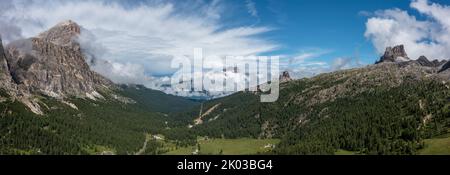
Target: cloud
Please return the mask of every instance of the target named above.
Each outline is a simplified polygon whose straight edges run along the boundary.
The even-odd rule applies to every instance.
[[[331,52],[332,51],[321,49],[305,49],[307,50],[303,50],[298,54],[290,57],[289,62],[290,65],[294,65],[298,64],[303,63],[308,60],[310,59],[319,57],[327,54]]]
[[[339,70],[351,68],[352,64],[354,60],[352,58],[348,57],[341,57],[334,59],[334,60],[332,64],[332,70]]]
[[[253,16],[254,17],[258,17],[258,11],[257,11],[255,2],[252,0],[246,0],[246,6],[249,14]]]
[[[426,0],[413,0],[410,5],[410,7],[418,11],[420,14],[425,16],[424,20],[420,20],[406,11],[398,9],[389,9],[375,12],[375,16],[367,20],[366,27],[365,37],[371,40],[378,52],[382,54],[386,47],[395,45],[404,44],[407,52],[411,59],[417,59],[419,56],[424,55],[432,59],[450,59],[450,31],[450,7],[430,2]]]
[[[314,76],[323,73],[331,71],[331,67],[328,62],[322,61],[315,60],[318,58],[332,52],[329,50],[314,48],[304,49],[299,52],[299,53],[292,55],[285,56],[281,56],[280,69],[282,70],[286,70],[290,73],[292,78],[297,79]]]
[[[331,70],[329,65],[325,62],[316,62],[312,63],[306,64],[295,69],[288,70],[292,78],[296,79],[307,78],[313,77],[322,73],[330,72]]]
[[[329,57],[334,51],[327,49],[314,48],[310,49],[305,49],[299,52],[298,54],[290,56],[283,56],[281,57],[288,60],[281,63],[281,69],[287,70],[291,73],[291,77],[295,79],[306,78],[312,77],[322,73],[327,73],[329,72],[359,67],[363,64],[359,60],[359,56],[350,56],[327,59],[321,58],[325,56]]]
[[[81,41],[84,49],[90,54],[90,62],[94,63],[95,58],[99,60],[96,65],[91,65],[94,70],[99,72],[118,83],[137,82],[141,84],[149,84],[148,81],[155,81],[154,76],[169,75],[177,70],[170,68],[171,59],[178,55],[192,56],[195,48],[203,48],[204,56],[215,55],[221,57],[229,55],[240,55],[245,56],[258,55],[275,50],[280,46],[276,43],[264,39],[261,35],[274,29],[267,27],[241,26],[231,27],[221,20],[226,13],[226,5],[220,0],[206,1],[201,0],[188,2],[151,0],[143,2],[115,1],[100,0],[96,1],[84,0],[72,1],[68,0],[52,1],[26,0],[13,0],[0,3],[9,5],[1,5],[0,32],[9,41],[23,37],[32,37],[62,21],[70,19],[78,23],[86,30],[82,32]]]
[[[14,6],[11,1],[2,1],[0,4],[0,34],[3,40],[8,43],[9,42],[22,38],[21,32],[22,33],[21,29],[17,26],[15,24],[15,19],[13,18],[7,18],[7,11],[14,8]]]

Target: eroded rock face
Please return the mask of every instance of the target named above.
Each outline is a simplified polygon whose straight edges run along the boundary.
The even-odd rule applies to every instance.
[[[449,61],[443,65],[439,71],[440,72],[449,72],[450,70],[450,61]]]
[[[8,86],[10,86],[12,80],[10,74],[7,61],[6,54],[4,50],[1,37],[0,38],[0,88],[7,89]]]
[[[9,55],[7,59],[10,66],[10,71],[13,81],[17,84],[19,88],[32,93],[38,92],[53,97],[68,97],[72,96],[83,97],[88,97],[95,96],[96,92],[96,88],[103,86],[111,86],[112,82],[92,71],[87,63],[78,43],[77,44],[76,39],[80,33],[80,27],[75,23],[70,21],[61,23],[36,37],[13,42],[6,47]]]
[[[3,78],[4,75],[8,73],[8,69],[6,59],[6,55],[5,55],[3,47],[1,37],[0,40],[0,78]]]
[[[390,47],[386,48],[386,50],[383,56],[381,57],[380,61],[377,62],[377,64],[385,62],[399,62],[410,61],[410,59],[407,54],[405,50],[403,45],[399,45],[392,48],[393,47]]]
[[[50,42],[56,45],[74,47],[72,46],[76,46],[80,45],[76,41],[77,37],[81,34],[81,27],[77,24],[74,22],[70,20],[66,21],[65,21],[58,24],[52,28],[38,35],[37,38],[39,38],[43,40],[43,41]],[[76,47],[73,48],[77,49]]]

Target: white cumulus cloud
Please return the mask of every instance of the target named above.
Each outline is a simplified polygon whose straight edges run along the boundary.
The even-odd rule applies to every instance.
[[[8,41],[22,37],[32,37],[62,21],[69,20],[75,21],[88,31],[86,37],[82,31],[82,40],[85,49],[102,62],[106,62],[106,66],[94,65],[93,69],[119,83],[155,84],[147,81],[155,81],[154,76],[169,75],[177,70],[170,68],[171,59],[177,55],[193,56],[194,48],[202,48],[205,56],[213,55],[221,57],[229,55],[240,55],[245,56],[258,55],[275,50],[279,47],[276,43],[264,39],[261,35],[272,30],[272,28],[263,26],[259,27],[251,26],[229,26],[221,20],[224,15],[229,15],[223,2],[218,0],[208,1],[169,1],[151,0],[143,2],[114,1],[102,0],[93,1],[89,0],[67,0],[51,1],[29,0],[17,0],[7,1],[1,0],[1,4],[9,4],[0,6],[0,32]]]
[[[375,16],[369,18],[366,24],[366,29],[365,36],[371,40],[379,53],[382,54],[386,47],[402,44],[404,44],[407,52],[411,59],[416,59],[423,55],[431,59],[450,59],[450,29],[450,7],[431,2],[427,0],[413,0],[409,6],[425,17],[420,19],[404,10],[398,9],[389,9],[375,12]]]

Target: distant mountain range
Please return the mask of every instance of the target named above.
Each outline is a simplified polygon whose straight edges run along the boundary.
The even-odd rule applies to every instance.
[[[388,47],[386,50],[384,54],[381,58],[376,64],[384,63],[389,62],[393,62],[402,63],[400,62],[409,63],[416,63],[422,66],[440,68],[438,72],[442,72],[448,69],[448,66],[442,66],[444,65],[449,61],[445,60],[441,60],[441,61],[437,60],[429,61],[427,57],[423,56],[421,56],[416,60],[411,60],[408,56],[403,45],[399,45],[392,48],[393,47]]]
[[[117,85],[90,69],[85,55],[76,39],[82,29],[74,21],[65,21],[35,37],[12,42],[4,47],[0,41],[0,154],[160,154],[167,151],[158,139],[148,139],[152,135],[161,135],[178,147],[196,145],[198,137],[235,139],[236,138],[250,138],[261,139],[274,138],[282,140],[269,154],[333,154],[340,150],[350,151],[360,154],[417,154],[419,150],[425,147],[424,139],[432,138],[449,132],[450,124],[450,62],[437,60],[431,61],[423,56],[414,61],[409,58],[403,46],[387,48],[385,53],[375,65],[323,74],[310,78],[293,80],[286,71],[280,75],[281,83],[280,99],[274,103],[259,103],[259,93],[247,92],[239,92],[222,98],[201,102],[165,94],[139,85]]]

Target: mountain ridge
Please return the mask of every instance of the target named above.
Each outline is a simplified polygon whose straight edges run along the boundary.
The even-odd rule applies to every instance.
[[[10,42],[5,48],[1,47],[2,59],[2,72],[7,72],[10,76],[2,76],[13,80],[8,83],[2,83],[2,88],[7,89],[11,96],[20,100],[36,113],[41,114],[38,103],[34,97],[34,94],[41,94],[62,100],[71,96],[94,99],[100,99],[105,98],[99,93],[103,88],[112,89],[116,88],[113,82],[97,73],[91,70],[89,66],[86,62],[86,58],[76,38],[80,35],[81,27],[73,21],[68,21],[59,24],[44,32],[35,37]],[[5,70],[5,61],[8,68]]]
[[[280,99],[274,103],[260,103],[258,95],[264,92],[240,92],[221,98],[198,103],[172,96],[168,96],[161,92],[147,89],[140,85],[120,86],[90,70],[79,44],[75,39],[82,27],[71,21],[65,21],[35,37],[12,42],[5,47],[0,43],[0,79],[5,80],[0,83],[0,113],[5,127],[0,132],[5,137],[0,137],[0,153],[16,154],[94,154],[106,152],[116,154],[129,154],[137,151],[141,152],[142,142],[150,147],[145,153],[156,154],[161,153],[158,149],[161,145],[151,140],[147,143],[147,136],[161,134],[178,146],[195,145],[197,137],[218,138],[276,138],[282,140],[272,153],[277,154],[332,154],[337,150],[346,150],[366,154],[415,154],[422,146],[423,139],[447,132],[450,125],[450,77],[449,62],[437,61],[430,61],[425,56],[413,61],[409,59],[403,46],[388,47],[385,53],[375,65],[321,74],[310,78],[292,80],[287,71],[280,74]]]
[[[167,116],[171,109],[178,110],[194,107],[197,103],[180,97],[170,96],[158,91],[154,91],[140,86],[139,89],[122,87],[91,70],[77,37],[83,31],[81,26],[72,21],[68,21],[59,24],[35,37],[10,42],[6,47],[0,41],[0,87],[0,150],[0,154],[55,154],[59,155],[100,154],[118,154],[127,155],[136,153],[151,154],[158,154],[159,143],[147,139],[148,134],[155,134],[165,132],[169,126],[176,122]]]
[[[419,60],[394,61],[389,59],[375,64],[360,68],[356,68],[321,74],[314,77],[291,81],[281,84],[280,91],[280,97],[277,102],[268,104],[260,103],[257,96],[252,93],[242,92],[226,97],[206,102],[202,105],[204,109],[215,109],[207,115],[202,117],[203,123],[199,125],[194,125],[199,109],[194,109],[190,118],[185,118],[185,126],[194,126],[187,130],[198,135],[213,138],[278,138],[283,140],[273,153],[278,154],[333,154],[337,150],[342,149],[356,152],[362,154],[415,154],[418,149],[423,146],[421,143],[422,139],[445,133],[450,125],[450,88],[448,71],[439,72],[444,67],[434,65],[430,66]],[[404,47],[395,47],[400,49],[387,48],[386,55],[382,56],[380,60],[398,55],[406,56],[406,53],[393,53],[392,50],[403,52]],[[211,108],[219,104],[218,108]]]

